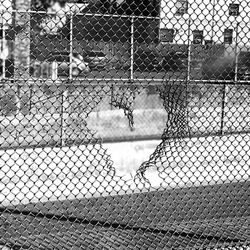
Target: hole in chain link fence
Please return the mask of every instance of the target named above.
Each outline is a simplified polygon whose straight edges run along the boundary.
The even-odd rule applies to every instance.
[[[167,249],[250,250],[249,222],[250,192],[249,180],[250,174],[249,99],[250,54],[249,47],[249,3],[245,0],[236,2],[189,0],[85,0],[2,0],[0,4],[0,228],[0,249]]]

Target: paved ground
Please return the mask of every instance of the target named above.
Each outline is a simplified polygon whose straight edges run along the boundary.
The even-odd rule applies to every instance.
[[[250,205],[249,194],[250,182],[224,184],[202,187],[196,187],[118,196],[114,196],[59,202],[39,203],[13,207],[3,211],[0,217],[0,226],[6,229],[0,231],[0,237],[4,243],[14,244],[32,249],[61,249],[62,245],[67,249],[73,249],[70,247],[84,246],[88,249],[132,249],[231,249],[227,246],[245,246],[249,245],[250,233],[249,228],[250,218],[249,209]]]

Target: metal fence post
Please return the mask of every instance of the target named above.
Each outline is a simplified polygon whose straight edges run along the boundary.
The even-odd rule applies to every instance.
[[[225,109],[226,97],[227,87],[225,83],[223,84],[222,95],[222,101],[221,116],[221,123],[220,130],[220,134],[223,135],[224,129],[224,123]]]
[[[237,21],[236,26],[236,34],[235,49],[235,80],[234,78],[235,82],[236,83],[238,79],[238,28],[239,24]]]
[[[222,102],[221,119],[220,134],[222,135],[224,132],[224,125],[225,111],[225,106],[228,100],[227,99],[227,93],[229,92],[229,88],[227,83],[224,83],[223,85]],[[237,83],[238,79],[238,28],[239,24],[237,21],[236,25],[236,29],[235,48],[235,71],[234,80],[235,84]]]
[[[8,50],[6,38],[6,34],[5,30],[6,28],[4,25],[2,28],[2,38],[1,45],[2,55],[3,53],[2,58],[2,78],[5,78],[6,76],[6,56],[4,54],[6,48]]]
[[[62,122],[61,127],[62,125],[61,135],[62,139],[61,140],[61,146],[65,146],[66,135],[65,131],[67,128],[67,122],[68,114],[67,114],[69,106],[68,100],[68,87],[66,82],[66,85],[63,81],[62,86],[63,90],[62,97]],[[70,57],[69,66],[69,81],[68,81],[71,85],[73,76],[72,75],[73,67],[72,69],[73,55],[73,15],[71,12],[70,17],[70,32],[69,51],[69,59]]]
[[[132,16],[131,19],[131,41],[130,60],[131,65],[130,66],[130,80],[133,80],[134,76],[134,16]]]
[[[187,84],[190,80],[191,68],[191,53],[192,45],[190,37],[191,35],[190,36],[191,32],[191,21],[189,17],[188,22],[188,58],[187,73]]]
[[[113,110],[113,106],[114,96],[114,85],[115,84],[111,83],[111,88],[110,86],[111,90],[111,106],[110,104],[111,110]]]

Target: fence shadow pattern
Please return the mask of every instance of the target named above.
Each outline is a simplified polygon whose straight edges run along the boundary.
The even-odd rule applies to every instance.
[[[219,249],[250,249],[250,170],[249,83],[250,61],[248,25],[250,21],[248,15],[249,3],[243,0],[238,4],[225,1],[188,1],[184,0],[166,1],[152,0],[76,1],[4,0],[0,9],[0,202],[0,249]]]

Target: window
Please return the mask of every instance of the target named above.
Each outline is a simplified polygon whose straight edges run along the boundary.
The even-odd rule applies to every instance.
[[[232,16],[238,16],[239,14],[239,4],[235,4],[231,3],[233,4],[229,4],[229,15]]]
[[[162,28],[164,29],[160,29],[160,41],[163,42],[173,42],[175,31],[174,29],[170,29]]]
[[[202,44],[203,42],[203,30],[194,30],[193,33],[193,44]]]
[[[188,1],[186,0],[177,0],[176,5],[175,3],[176,11],[176,15],[182,15],[187,13],[188,11]]]
[[[227,44],[232,44],[233,34],[233,29],[225,29],[224,32],[224,43]]]

